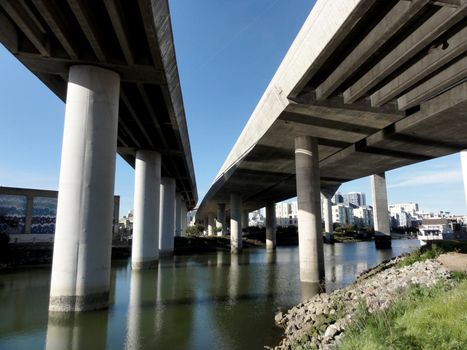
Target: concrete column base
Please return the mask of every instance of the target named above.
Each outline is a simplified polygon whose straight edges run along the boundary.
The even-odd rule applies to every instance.
[[[131,265],[133,270],[153,269],[157,269],[158,265],[158,259],[154,260],[138,262],[132,261]]]
[[[159,250],[159,257],[162,258],[172,257],[174,255],[174,251],[172,250]]]
[[[109,292],[105,292],[101,293],[89,294],[81,296],[51,296],[49,300],[49,311],[54,312],[69,312],[92,311],[97,310],[104,309],[108,307],[109,297]]]

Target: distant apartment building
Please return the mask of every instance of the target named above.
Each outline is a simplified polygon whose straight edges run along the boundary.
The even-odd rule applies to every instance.
[[[411,202],[409,203],[401,203],[393,204],[389,205],[389,210],[391,218],[391,227],[412,227],[414,222],[416,222],[418,219],[419,206],[418,203]]]
[[[354,224],[360,227],[366,226],[371,227],[373,227],[373,210],[371,206],[364,206],[360,207],[354,208],[353,209]]]
[[[354,223],[353,212],[354,209],[350,206],[342,204],[337,204],[332,206],[332,217],[333,223],[337,223],[341,225],[347,225],[352,224]]]
[[[297,202],[292,202],[288,203],[276,203],[276,225],[285,227],[292,225],[298,225],[298,206]]]

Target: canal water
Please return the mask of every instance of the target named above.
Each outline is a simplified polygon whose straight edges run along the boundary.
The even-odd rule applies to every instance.
[[[233,256],[225,252],[204,255],[184,256],[162,261],[156,270],[132,272],[128,262],[115,264],[112,271],[111,307],[106,311],[89,312],[73,316],[48,315],[48,300],[50,272],[47,268],[0,274],[0,349],[91,350],[96,349],[263,349],[263,345],[273,345],[279,343],[282,331],[274,326],[274,314],[279,310],[285,311],[292,306],[309,298],[317,292],[317,286],[300,283],[298,265],[298,247],[279,247],[275,253],[268,253],[263,249],[245,250],[241,255]],[[325,245],[326,281],[326,292],[352,283],[359,273],[389,258],[414,249],[419,246],[418,240],[393,240],[393,249],[376,251],[373,242],[368,242]]]

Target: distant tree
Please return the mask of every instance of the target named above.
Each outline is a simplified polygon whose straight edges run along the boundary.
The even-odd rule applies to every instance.
[[[194,224],[196,225],[188,226],[185,231],[185,232],[187,236],[202,236],[205,228],[203,225],[199,224]]]

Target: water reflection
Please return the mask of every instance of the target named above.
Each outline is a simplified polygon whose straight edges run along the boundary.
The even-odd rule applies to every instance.
[[[107,311],[98,311],[100,312],[70,313],[49,313],[46,338],[46,350],[62,350],[64,349],[73,350],[106,349],[107,327],[108,314]]]
[[[0,349],[34,349],[38,348],[55,349],[189,349],[261,349],[265,345],[276,345],[283,332],[274,325],[274,315],[278,309],[285,311],[292,306],[312,297],[324,288],[317,284],[299,283],[298,247],[279,247],[277,251],[267,252],[262,249],[253,250],[245,249],[242,254],[231,256],[229,252],[190,256],[181,256],[161,261],[157,270],[132,271],[128,264],[113,266],[111,292],[113,303],[109,310],[84,314],[66,318],[53,316],[48,318],[48,299],[50,270],[38,270],[0,275]],[[359,273],[392,255],[397,255],[417,247],[419,242],[393,241],[393,249],[388,251],[376,251],[373,242],[366,243],[325,245],[326,287],[328,292],[352,282]]]
[[[128,308],[127,335],[126,340],[125,349],[130,350],[143,349],[145,344],[148,346],[154,333],[157,315],[156,310],[157,286],[157,269],[149,270],[132,270],[131,274],[130,293]]]
[[[391,259],[394,255],[392,248],[388,248],[390,249],[380,249],[376,250],[376,251],[378,258],[379,261],[385,261]]]
[[[308,283],[302,282],[300,283],[301,297],[301,301],[304,302],[310,299],[316,295],[325,291],[324,287],[325,286],[319,283]]]

